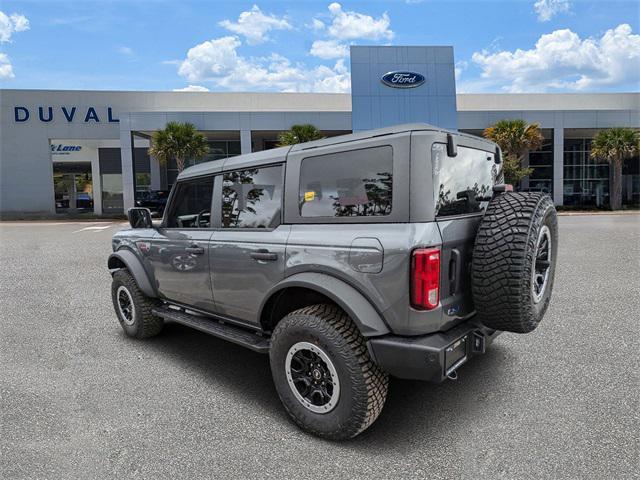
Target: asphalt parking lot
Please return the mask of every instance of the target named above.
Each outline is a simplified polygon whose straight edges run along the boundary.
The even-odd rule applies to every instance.
[[[168,325],[162,335],[146,342],[124,337],[112,309],[106,259],[110,249],[110,237],[123,223],[0,223],[0,478],[536,478],[637,478],[640,455],[640,340],[640,215],[633,215],[561,216],[559,261],[552,305],[541,327],[530,335],[503,334],[486,354],[461,368],[459,380],[438,385],[392,380],[386,408],[374,426],[352,441],[334,444],[304,434],[288,420],[272,384],[267,357],[177,325]]]

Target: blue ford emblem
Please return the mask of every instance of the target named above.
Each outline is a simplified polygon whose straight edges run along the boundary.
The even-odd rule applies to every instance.
[[[403,71],[391,71],[382,76],[381,81],[386,85],[395,88],[414,88],[422,85],[425,81],[425,77],[421,74],[415,72]]]

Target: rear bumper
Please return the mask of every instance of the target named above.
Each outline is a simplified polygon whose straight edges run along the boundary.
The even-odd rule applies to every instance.
[[[471,319],[447,331],[421,336],[411,337],[389,336],[371,338],[367,343],[369,351],[376,363],[389,374],[396,377],[407,379],[423,380],[438,383],[443,381],[459,367],[474,356],[483,353],[486,349],[501,332],[490,329]]]

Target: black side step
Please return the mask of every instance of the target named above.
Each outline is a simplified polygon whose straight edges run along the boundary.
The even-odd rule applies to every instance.
[[[161,317],[166,320],[170,320],[237,344],[245,347],[259,353],[268,353],[270,346],[270,340],[262,337],[254,333],[235,326],[218,322],[214,319],[165,307],[152,309],[153,314]]]

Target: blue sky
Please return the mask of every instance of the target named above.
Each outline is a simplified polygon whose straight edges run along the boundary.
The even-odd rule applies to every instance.
[[[640,90],[640,1],[532,0],[491,1],[422,0],[317,2],[313,1],[165,1],[161,0],[109,1],[3,0],[0,4],[0,88],[142,90],[207,89],[213,91],[299,91],[346,92],[349,88],[348,45],[388,44],[397,45],[454,45],[458,92],[603,92]]]

